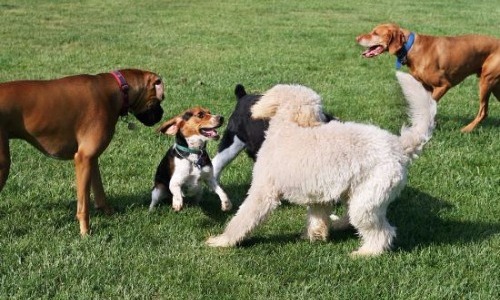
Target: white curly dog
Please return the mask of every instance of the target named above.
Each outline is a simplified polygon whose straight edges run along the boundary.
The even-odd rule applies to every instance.
[[[252,108],[252,117],[258,119],[270,119],[269,128],[253,169],[253,178],[248,195],[221,235],[210,237],[206,243],[214,247],[226,247],[233,246],[240,242],[278,206],[282,197],[293,203],[308,205],[306,237],[310,240],[327,240],[331,223],[329,216],[333,204],[345,200],[348,206],[348,222],[339,219],[339,224],[351,223],[361,236],[362,246],[352,255],[378,255],[389,249],[396,235],[395,230],[386,219],[386,209],[405,186],[408,165],[432,136],[437,105],[425,88],[409,74],[397,71],[396,75],[409,106],[408,112],[412,126],[402,128],[400,137],[372,125],[334,121],[324,124],[321,97],[311,89],[300,85],[277,85],[267,91]]]

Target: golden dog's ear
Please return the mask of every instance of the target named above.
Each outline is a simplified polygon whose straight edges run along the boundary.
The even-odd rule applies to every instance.
[[[390,40],[388,45],[388,49],[389,53],[395,55],[403,46],[406,41],[406,39],[403,33],[400,29],[399,29],[392,31]]]
[[[163,123],[157,130],[157,132],[160,132],[164,134],[171,135],[175,135],[178,131],[182,125],[183,119],[179,117],[175,117]]]

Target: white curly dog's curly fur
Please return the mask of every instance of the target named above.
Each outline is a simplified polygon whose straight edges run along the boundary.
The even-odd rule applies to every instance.
[[[422,85],[409,74],[395,72],[409,106],[411,126],[402,128],[400,137],[372,125],[333,121],[325,124],[320,123],[324,117],[322,110],[321,97],[311,89],[298,85],[275,85],[252,108],[252,117],[270,120],[270,125],[254,166],[252,183],[247,197],[222,234],[208,239],[206,244],[216,247],[234,246],[241,241],[278,206],[282,197],[293,203],[308,205],[308,215],[306,235],[310,240],[327,240],[331,223],[329,216],[333,204],[345,198],[348,206],[348,222],[356,228],[362,240],[361,246],[353,255],[379,255],[390,248],[396,233],[386,218],[387,207],[398,195],[406,183],[407,167],[412,158],[416,157],[424,144],[431,138],[436,110],[436,103]]]

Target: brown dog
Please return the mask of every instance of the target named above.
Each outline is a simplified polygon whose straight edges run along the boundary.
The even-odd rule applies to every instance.
[[[370,33],[361,35],[356,38],[357,42],[362,46],[368,48],[362,55],[369,58],[374,57],[386,51],[397,56],[396,67],[406,64],[414,77],[424,84],[426,88],[432,92],[433,99],[437,101],[452,87],[458,84],[471,74],[476,74],[479,78],[479,92],[480,104],[478,114],[472,122],[463,128],[461,132],[470,132],[483,120],[487,117],[489,96],[493,94],[500,101],[500,39],[479,35],[467,35],[451,37],[442,37],[416,34],[395,24],[383,24],[375,27]]]
[[[81,235],[89,234],[89,213],[88,209],[91,187],[94,195],[96,208],[102,209],[109,214],[112,209],[105,203],[105,196],[98,164],[98,158],[108,146],[113,136],[118,118],[132,112],[144,125],[151,126],[160,121],[163,113],[160,103],[164,99],[163,82],[159,76],[151,72],[132,69],[127,69],[95,75],[79,75],[53,80],[14,81],[0,84],[0,192],[4,186],[8,177],[10,165],[9,139],[24,139],[46,155],[65,160],[74,159],[76,175],[77,195],[77,210],[76,217],[79,221]]]

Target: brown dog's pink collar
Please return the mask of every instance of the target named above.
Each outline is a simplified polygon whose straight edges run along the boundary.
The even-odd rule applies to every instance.
[[[120,116],[125,116],[128,114],[129,104],[128,94],[129,86],[126,81],[123,75],[117,70],[110,72],[119,84],[122,94],[123,98],[123,102],[122,107],[120,111]]]

